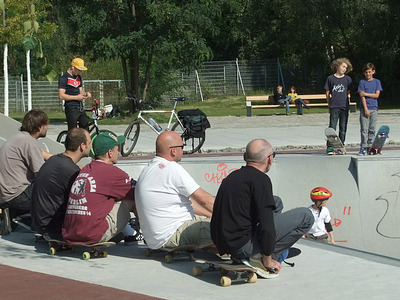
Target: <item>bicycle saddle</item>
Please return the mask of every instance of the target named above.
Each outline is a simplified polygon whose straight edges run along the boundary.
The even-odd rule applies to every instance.
[[[187,99],[183,96],[179,96],[177,97],[171,97],[170,100],[173,101],[184,101]]]

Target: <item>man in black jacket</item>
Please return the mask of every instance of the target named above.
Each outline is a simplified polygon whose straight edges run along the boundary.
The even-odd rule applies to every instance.
[[[32,224],[36,232],[43,234],[48,234],[51,238],[62,239],[61,234],[61,230],[63,222],[69,194],[72,185],[81,168],[76,164],[83,158],[88,156],[91,149],[91,139],[87,130],[80,128],[74,128],[68,131],[65,143],[65,152],[53,156],[48,160],[44,164],[38,172],[32,194],[32,204],[31,208]]]
[[[277,205],[273,195],[271,180],[265,173],[269,171],[275,155],[270,144],[266,140],[258,139],[252,141],[247,145],[244,157],[247,165],[232,173],[224,179],[218,191],[215,201],[211,223],[211,236],[220,254],[231,254],[233,260],[242,262],[257,269],[257,274],[265,278],[275,278],[281,267],[280,262],[286,258],[288,250],[302,235],[308,232],[314,221],[314,217],[307,208],[298,208],[282,213],[275,213]]]

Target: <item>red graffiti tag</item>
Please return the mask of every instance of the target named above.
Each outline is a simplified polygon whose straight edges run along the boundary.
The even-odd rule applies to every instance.
[[[346,215],[347,206],[345,206],[343,211],[343,215]],[[350,215],[351,211],[351,206],[349,206],[348,209],[347,215]]]
[[[232,172],[238,169],[239,168],[234,168],[227,170],[227,165],[224,163],[220,163],[217,167],[217,172],[215,173],[210,174],[208,173],[205,174],[205,179],[207,182],[211,182],[215,183],[220,184],[224,178],[225,178]]]
[[[335,218],[334,218],[334,226],[337,227],[343,222],[339,219]]]

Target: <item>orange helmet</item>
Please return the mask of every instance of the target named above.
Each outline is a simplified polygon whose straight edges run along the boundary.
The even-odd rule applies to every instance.
[[[332,195],[332,193],[327,189],[323,187],[317,187],[313,189],[310,194],[311,200],[316,201],[321,200],[325,200],[331,197]]]

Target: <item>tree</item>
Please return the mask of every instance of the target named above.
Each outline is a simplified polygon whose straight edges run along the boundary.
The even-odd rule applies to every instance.
[[[0,6],[2,13],[3,25],[0,29],[0,37],[1,41],[4,45],[3,60],[4,82],[4,113],[7,117],[9,112],[8,109],[8,67],[8,46],[18,44],[22,39],[22,32],[20,27],[22,23],[20,19],[24,16],[23,9],[23,5],[20,1],[16,0],[0,0]]]
[[[151,78],[157,77],[159,79],[172,70],[183,69],[188,70],[198,67],[202,62],[210,59],[212,54],[204,37],[206,32],[215,33],[218,29],[213,26],[212,17],[218,14],[220,1],[171,1],[129,0],[125,1],[115,0],[69,1],[75,4],[70,6],[68,11],[64,10],[63,14],[74,29],[74,38],[77,42],[70,47],[74,52],[87,53],[95,59],[102,58],[119,58],[122,66],[127,92],[136,99],[146,99],[148,92],[152,90]],[[66,4],[61,1],[55,1],[59,7]],[[135,110],[133,102],[130,109]],[[157,74],[153,71],[155,65]]]
[[[348,57],[354,65],[354,71],[351,75],[357,79],[361,76],[361,66],[365,63],[371,61],[377,64],[379,77],[393,83],[397,80],[400,69],[399,43],[400,29],[397,21],[400,17],[400,2],[393,0],[355,0],[351,1],[343,0],[310,0],[306,1],[290,0],[226,0],[222,10],[223,17],[215,20],[221,29],[220,34],[208,42],[214,53],[214,57],[221,59],[233,59],[237,57],[250,60],[279,57],[284,64],[293,72],[297,69],[305,70],[305,73],[324,71],[325,75],[330,72],[330,64],[333,59],[343,56]],[[323,88],[321,83],[318,88]]]
[[[0,0],[0,7],[2,11],[3,25],[0,29],[0,37],[1,41],[4,45],[3,62],[3,66],[5,86],[5,102],[4,111],[5,115],[8,115],[8,45],[18,47],[23,43],[27,52],[27,64],[28,80],[30,80],[29,56],[30,50],[34,49],[36,45],[40,44],[40,34],[38,34],[39,23],[35,20],[43,20],[46,14],[46,10],[49,6],[49,1],[45,0],[28,0],[24,1],[16,0]],[[49,38],[55,29],[55,25],[44,20],[42,30],[42,38]],[[40,46],[38,57],[43,58],[43,53]],[[28,105],[28,109],[31,109],[31,104],[29,101]]]

